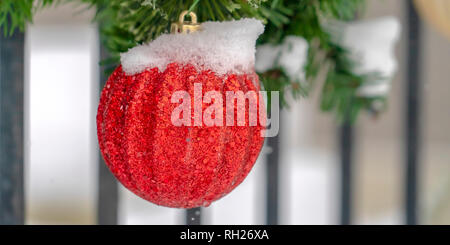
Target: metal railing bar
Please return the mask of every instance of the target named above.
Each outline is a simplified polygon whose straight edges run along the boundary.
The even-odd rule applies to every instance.
[[[407,64],[406,103],[405,126],[405,157],[406,163],[405,168],[405,201],[404,199],[406,224],[411,225],[418,224],[418,201],[419,197],[418,192],[418,173],[420,153],[420,117],[421,113],[420,109],[421,99],[421,47],[422,42],[421,33],[421,26],[420,19],[412,1],[406,1],[407,6],[408,36],[407,52],[408,52]]]
[[[17,31],[10,37],[5,37],[0,30],[0,133],[0,224],[13,225],[24,224],[25,220],[24,211],[24,107],[24,34]]]

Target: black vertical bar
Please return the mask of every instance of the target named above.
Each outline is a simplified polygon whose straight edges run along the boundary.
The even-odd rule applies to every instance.
[[[98,192],[97,213],[97,223],[101,225],[113,225],[118,224],[118,184],[115,178],[110,171],[106,165],[101,154],[100,153],[99,160]],[[100,91],[102,90],[107,80],[107,77],[105,73],[104,66],[101,66],[100,71]],[[107,58],[107,52],[102,44],[100,44],[100,59],[103,60]]]
[[[267,156],[267,166],[266,173],[267,183],[266,189],[267,193],[266,200],[267,205],[266,210],[267,210],[266,219],[266,225],[278,225],[278,199],[279,195],[278,191],[279,181],[279,134],[275,137],[266,138],[267,142],[267,146],[273,151]]]
[[[193,208],[191,209],[187,209],[186,212],[186,224],[189,225],[201,225],[201,208]]]
[[[339,129],[340,165],[341,169],[340,176],[340,192],[341,196],[340,203],[340,225],[351,225],[353,220],[353,175],[353,169],[354,133],[354,129],[351,120],[351,111],[353,102],[351,101],[347,109],[344,120],[342,124]],[[353,19],[356,20],[360,17],[360,12],[356,12]]]
[[[24,151],[23,109],[24,103],[24,34],[17,31],[10,37],[3,37],[3,31],[0,30],[0,224],[24,224],[24,181],[23,177]]]
[[[420,82],[421,76],[421,25],[419,17],[413,5],[413,1],[407,1],[408,35],[408,50],[406,106],[407,108],[405,121],[406,130],[405,134],[406,146],[406,159],[405,200],[406,224],[410,225],[414,225],[418,223],[417,211],[418,207],[418,162],[420,150],[420,120],[421,86]]]
[[[340,141],[341,167],[341,196],[340,225],[350,225],[352,222],[352,176],[353,178],[352,169],[353,134],[353,128],[350,121],[346,120],[340,128],[340,135],[339,137]]]

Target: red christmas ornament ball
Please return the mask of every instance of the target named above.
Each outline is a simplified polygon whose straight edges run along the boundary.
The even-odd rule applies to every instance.
[[[246,126],[237,126],[236,109],[234,113],[235,122],[234,126],[226,126],[225,122],[226,114],[225,91],[253,91],[258,95],[259,88],[256,74],[237,75],[231,74],[220,76],[209,70],[199,72],[194,66],[170,63],[162,73],[158,68],[148,69],[134,75],[125,74],[120,65],[108,80],[102,92],[97,117],[98,138],[101,151],[107,165],[111,171],[122,184],[137,195],[153,203],[167,207],[186,208],[205,206],[229,193],[243,181],[255,163],[263,144],[264,139],[261,135],[262,126],[249,126],[248,116],[246,116]],[[173,93],[180,90],[187,91],[194,99],[194,83],[202,83],[202,94],[212,90],[219,91],[224,99],[223,114],[224,126],[174,126],[171,121],[171,114],[179,104],[170,102]],[[258,110],[264,111],[264,105],[258,102]],[[202,103],[202,112],[211,104]],[[250,114],[247,105],[245,116]]]

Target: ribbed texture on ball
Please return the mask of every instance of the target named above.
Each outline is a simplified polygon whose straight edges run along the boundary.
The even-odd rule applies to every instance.
[[[97,117],[97,125],[99,145],[106,163],[111,171],[124,186],[139,196],[156,204],[169,207],[188,208],[206,206],[230,192],[243,181],[253,166],[260,152],[264,139],[261,135],[262,126],[249,126],[248,119],[249,110],[246,105],[246,126],[225,126],[226,110],[225,91],[259,91],[256,74],[239,75],[231,74],[219,76],[210,71],[199,71],[193,66],[170,63],[162,73],[156,68],[146,70],[136,75],[128,76],[118,67],[108,80],[102,92]],[[207,91],[215,90],[220,92],[224,99],[224,126],[174,126],[171,121],[171,113],[180,104],[171,102],[171,97],[175,91],[183,90],[188,92],[194,101],[194,83],[201,83],[203,87],[203,96]],[[203,111],[211,104],[203,104]],[[235,110],[234,121],[238,120]],[[265,106],[258,103],[258,109]],[[192,102],[192,116],[194,106]]]

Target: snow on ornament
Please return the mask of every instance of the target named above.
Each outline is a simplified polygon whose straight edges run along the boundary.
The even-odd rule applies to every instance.
[[[255,68],[257,72],[263,73],[272,69],[281,68],[292,81],[301,82],[305,80],[305,71],[304,69],[307,61],[308,49],[308,42],[303,38],[295,36],[287,36],[280,45],[267,44],[261,45],[257,47]]]
[[[255,41],[265,28],[260,21],[253,19],[242,19],[237,21],[196,23],[195,15],[191,16],[191,22],[183,22],[185,11],[180,18],[180,22],[172,26],[173,34],[164,34],[147,44],[136,47],[121,55],[121,64],[109,78],[102,92],[97,117],[98,138],[101,151],[107,165],[111,171],[122,184],[137,195],[156,204],[169,207],[186,208],[205,206],[229,193],[242,182],[252,168],[258,156],[264,141],[261,133],[265,121],[251,126],[250,118],[251,106],[247,106],[251,100],[256,102],[256,110],[260,113],[265,113],[265,107],[259,97],[259,82],[254,70]],[[236,106],[229,109],[224,103],[229,91],[233,94],[252,92],[241,108],[237,99]],[[183,121],[181,125],[174,124],[174,115]],[[248,117],[240,118],[239,109],[243,110]],[[206,125],[207,113],[214,124]],[[185,108],[179,114],[175,113],[180,107]],[[220,117],[227,123],[217,123]],[[206,100],[207,94],[216,96]],[[173,96],[181,93],[181,97]]]
[[[360,21],[348,22],[329,21],[324,24],[325,28],[330,32],[333,41],[341,45],[349,51],[349,57],[356,65],[354,69],[355,74],[362,75],[372,74],[371,78],[362,86],[358,89],[358,95],[364,97],[380,97],[388,95],[391,85],[391,81],[397,69],[397,62],[394,51],[395,45],[400,38],[401,24],[395,17],[382,17],[377,19]]]

